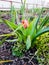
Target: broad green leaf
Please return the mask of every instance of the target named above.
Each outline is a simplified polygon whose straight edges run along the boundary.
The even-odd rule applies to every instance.
[[[46,27],[46,28],[39,30],[33,40],[33,41],[39,36],[47,32],[49,32],[49,27]]]
[[[6,25],[7,25],[13,30],[15,30],[17,28],[17,24],[11,22],[7,20],[4,21]]]
[[[40,22],[40,19],[41,15],[39,15],[36,23],[36,33],[38,30],[38,25],[39,27],[38,23]]]
[[[25,19],[25,15],[24,17],[25,13],[25,6],[26,0],[24,0],[24,2],[23,4],[23,0],[21,0],[22,4],[21,9],[20,7],[20,12],[22,16],[22,20]]]
[[[21,44],[23,36],[23,35],[18,32],[18,39]]]
[[[26,30],[28,30],[22,27],[20,30],[23,35],[26,36],[26,32],[27,34]]]
[[[13,34],[14,33],[19,30],[24,26],[20,24],[21,25],[17,25],[19,26],[14,30]]]
[[[36,18],[36,16],[34,19],[30,24],[27,31],[30,31],[26,34],[29,34],[31,37],[32,40],[33,38],[36,34],[36,27],[39,20],[39,17]]]
[[[30,35],[29,35],[26,41],[26,49],[28,50],[31,46],[31,40]]]
[[[11,22],[14,23],[15,23],[16,19],[16,11],[14,7],[12,5],[11,10]]]
[[[43,19],[41,25],[40,23],[40,28],[42,28],[45,24],[49,22],[49,16],[46,15]]]
[[[6,34],[1,34],[0,37],[7,37],[15,35],[13,32],[12,33]]]
[[[29,25],[28,29],[27,30],[27,34],[29,35],[30,33],[30,35],[35,31],[33,31],[36,19],[35,17],[33,20]]]
[[[23,40],[25,44],[26,36],[26,29],[22,28],[17,31],[18,33],[18,35],[20,35],[19,39]],[[21,37],[21,38],[20,39],[20,37]]]

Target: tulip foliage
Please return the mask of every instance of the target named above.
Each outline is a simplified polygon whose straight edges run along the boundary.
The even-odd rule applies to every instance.
[[[7,20],[4,21],[13,31],[12,34],[10,33],[11,34],[10,37],[11,35],[17,35],[18,32],[18,38],[19,38],[19,34],[21,37],[22,38],[22,42],[24,42],[27,45],[26,47],[27,47],[28,50],[30,47],[27,47],[31,43],[33,44],[34,40],[36,40],[36,38],[42,34],[46,33],[46,32],[49,32],[49,27],[44,26],[46,25],[46,23],[49,23],[49,17],[47,16],[43,18],[42,22],[40,23],[40,17],[35,17],[32,22],[29,23],[27,20],[22,20],[22,23],[18,25]],[[28,43],[28,45],[27,45],[27,40],[30,41],[30,43]],[[39,23],[40,23],[40,24]],[[6,36],[6,35],[5,35]],[[29,39],[29,40],[28,39]],[[30,46],[31,46],[31,45]]]

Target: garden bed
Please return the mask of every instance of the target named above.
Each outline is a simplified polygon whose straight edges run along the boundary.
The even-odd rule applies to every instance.
[[[21,20],[22,21],[18,20],[20,18],[15,16],[17,15],[14,14],[18,13],[18,14],[20,13],[16,12],[17,11],[13,8],[10,13],[10,14],[5,15],[7,14],[1,15],[2,22],[0,22],[0,65],[49,65],[49,16],[48,15],[44,16],[43,17],[42,19],[42,14],[41,13],[43,12],[40,12],[39,16],[35,16],[34,18],[30,17],[31,18],[26,17],[26,18],[23,16],[24,12],[21,12],[21,15],[22,13]],[[24,9],[20,10],[22,11]],[[17,23],[18,21],[18,25]]]

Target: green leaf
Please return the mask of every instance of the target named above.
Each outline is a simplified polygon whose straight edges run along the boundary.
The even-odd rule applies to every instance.
[[[24,26],[20,24],[21,25],[17,25],[19,26],[14,30],[13,34],[14,33],[19,30]]]
[[[15,30],[17,28],[17,24],[11,22],[7,20],[4,20],[5,24],[9,26],[12,30]]]
[[[22,27],[21,29],[17,30],[18,34],[18,37],[21,42],[23,40],[25,44],[26,36],[27,36],[26,33],[26,29],[25,29]]]
[[[14,23],[15,23],[16,19],[16,13],[17,13],[14,7],[12,5],[11,10],[11,22]]]
[[[6,37],[1,40],[0,41],[0,45],[2,45],[8,37]]]
[[[40,19],[41,15],[39,15],[36,23],[36,33],[38,30],[38,25],[39,27],[38,23],[40,22]]]
[[[41,25],[40,23],[40,28],[42,28],[45,24],[49,22],[49,16],[46,15],[43,19]]]
[[[39,36],[47,32],[49,32],[49,27],[46,27],[46,28],[39,30],[36,35],[34,39],[33,40],[33,41]]]
[[[21,44],[22,40],[23,36],[22,38],[23,35],[18,32],[18,39]]]
[[[27,32],[28,36],[30,33],[30,36],[33,32],[34,26],[36,19],[35,17],[32,22],[30,24],[27,30],[28,34]],[[29,32],[28,33],[28,31],[29,31]]]
[[[31,42],[30,35],[29,35],[26,41],[26,49],[28,50],[31,46]]]
[[[39,21],[39,17],[36,18],[36,16],[34,19],[30,24],[27,31],[29,31],[27,34],[31,36],[31,39],[33,39],[33,38],[36,34],[36,30],[38,29],[36,29],[38,21]]]
[[[12,33],[6,34],[1,34],[0,37],[7,37],[15,35],[13,32]]]

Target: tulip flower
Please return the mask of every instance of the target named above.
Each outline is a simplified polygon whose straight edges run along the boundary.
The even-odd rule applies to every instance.
[[[26,20],[22,20],[22,24],[24,28],[27,28],[29,25],[28,21]]]

